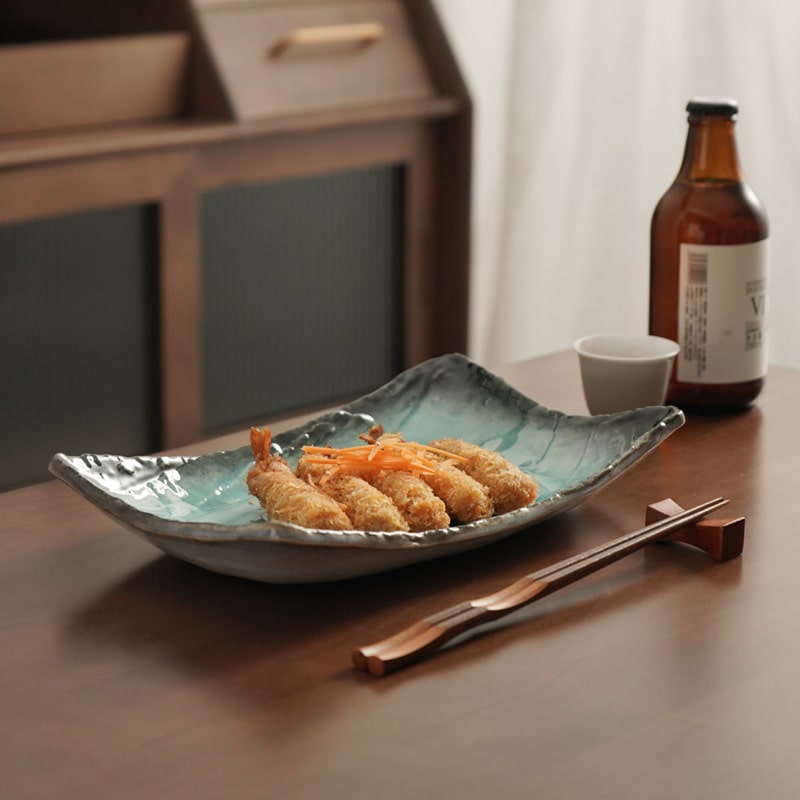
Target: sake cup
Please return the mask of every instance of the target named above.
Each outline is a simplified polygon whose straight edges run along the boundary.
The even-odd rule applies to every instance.
[[[607,414],[664,403],[673,362],[680,349],[676,342],[660,337],[649,335],[609,335],[589,335],[574,342],[574,348],[578,355],[585,400],[591,414]]]

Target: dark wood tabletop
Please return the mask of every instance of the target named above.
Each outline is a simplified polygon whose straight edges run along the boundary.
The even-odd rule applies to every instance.
[[[800,533],[794,501],[798,498],[800,372],[774,367],[755,408],[729,416],[694,416],[643,461],[577,508],[482,549],[383,574],[322,585],[269,585],[218,575],[167,556],[124,530],[67,487],[54,481],[0,494],[0,693],[0,796],[10,798],[507,798],[795,798],[800,796],[800,688],[800,602],[797,596]],[[351,668],[351,652],[457,602],[495,591],[520,576],[643,525],[646,505],[669,496],[685,507],[720,495],[731,498],[724,515],[747,518],[743,557],[722,564],[681,545],[650,546],[520,611],[453,641],[441,653],[380,679]],[[575,357],[566,351],[497,371],[525,393],[553,408],[586,414]],[[247,442],[243,433],[181,449],[196,454]]]

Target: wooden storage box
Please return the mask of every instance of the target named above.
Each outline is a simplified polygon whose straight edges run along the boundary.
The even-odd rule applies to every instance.
[[[399,0],[360,0],[322,4],[259,2],[246,3],[204,3],[199,16],[205,38],[215,60],[234,117],[242,121],[286,114],[315,112],[359,106],[371,106],[433,98],[436,93],[412,33],[405,9]]]
[[[185,104],[189,41],[188,33],[178,32],[13,45],[3,47],[0,53],[0,135],[32,133],[88,126],[109,125],[181,117]]]

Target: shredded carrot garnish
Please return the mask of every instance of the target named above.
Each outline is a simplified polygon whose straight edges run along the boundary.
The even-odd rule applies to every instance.
[[[338,471],[363,474],[377,472],[384,470],[399,470],[422,474],[434,474],[440,468],[442,461],[429,456],[440,456],[452,461],[468,461],[468,459],[437,448],[415,442],[409,442],[397,437],[384,436],[374,443],[343,448],[307,445],[303,447],[304,454],[303,460],[309,463],[328,465]]]

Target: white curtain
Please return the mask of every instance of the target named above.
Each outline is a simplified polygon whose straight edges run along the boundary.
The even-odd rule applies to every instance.
[[[765,204],[771,225],[770,353],[772,362],[800,367],[800,325],[796,308],[800,295],[800,272],[794,265],[795,234],[800,228],[800,4],[796,0],[435,0],[471,91],[475,107],[472,293],[470,355],[481,362],[495,364],[568,347],[576,337],[593,332],[634,332],[647,330],[649,227],[651,211],[678,171],[686,132],[685,103],[692,96],[724,95],[739,100],[738,143],[745,175]]]

